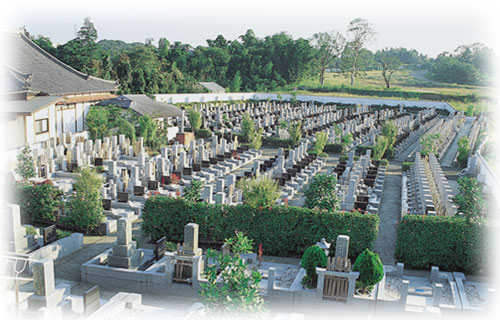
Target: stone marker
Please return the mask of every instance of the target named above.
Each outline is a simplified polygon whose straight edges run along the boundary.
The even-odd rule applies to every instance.
[[[91,314],[96,311],[100,308],[100,293],[99,286],[96,285],[85,292],[83,297],[84,301],[84,313],[85,317],[89,316]]]
[[[348,254],[350,237],[346,235],[339,235],[337,238],[336,242],[335,257],[348,258]]]
[[[194,223],[190,223],[185,226],[184,231],[184,242],[183,251],[185,254],[196,255],[201,255],[201,249],[198,248],[198,236],[199,228],[198,224]]]

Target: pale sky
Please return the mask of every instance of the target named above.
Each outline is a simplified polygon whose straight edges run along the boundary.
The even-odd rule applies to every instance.
[[[79,29],[85,17],[90,17],[98,31],[99,39],[122,40],[126,42],[143,41],[147,38],[152,38],[156,41],[161,37],[167,38],[170,42],[179,41],[193,45],[206,45],[206,39],[213,39],[221,33],[227,40],[233,40],[252,28],[258,37],[265,37],[285,30],[295,38],[309,38],[316,32],[335,30],[344,33],[349,22],[358,17],[369,20],[377,32],[376,38],[368,47],[373,50],[389,47],[413,48],[432,57],[443,51],[452,51],[460,45],[481,42],[495,49],[499,53],[499,37],[495,35],[499,29],[495,15],[499,13],[494,1],[477,0],[473,1],[425,0],[403,1],[381,0],[364,1],[356,0],[348,1],[328,0],[285,1],[279,0],[249,0],[245,1],[215,0],[155,1],[151,0],[121,1],[88,0],[84,1],[25,1],[3,0],[0,8],[3,16],[0,22],[0,28],[11,29],[25,26],[31,34],[48,36],[54,42],[63,43],[75,37],[75,30]]]

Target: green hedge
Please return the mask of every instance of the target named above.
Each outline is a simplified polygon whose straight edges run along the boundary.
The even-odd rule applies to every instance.
[[[494,243],[493,239],[486,240],[492,234],[490,225],[483,220],[468,223],[465,219],[458,217],[442,217],[411,215],[405,215],[398,226],[396,250],[396,257],[399,262],[403,262],[407,267],[427,270],[432,266],[438,266],[443,270],[472,272],[476,273],[487,266],[492,257],[482,245],[488,242]]]
[[[391,89],[392,90],[382,90],[363,88],[357,88],[346,85],[338,85],[330,86],[326,85],[321,87],[311,87],[307,86],[299,87],[300,90],[305,90],[313,92],[340,92],[366,96],[388,97],[406,99],[432,100],[433,101],[446,101],[477,102],[484,98],[474,93],[470,94],[440,94],[429,92],[425,92],[407,91]]]
[[[344,146],[341,144],[327,144],[324,149],[324,152],[329,152],[340,153],[344,152]]]
[[[324,237],[329,242],[335,243],[336,237],[342,233],[351,237],[349,255],[355,259],[364,249],[372,247],[378,233],[379,216],[352,212],[330,214],[325,211],[314,210],[297,207],[277,206],[262,209],[254,208],[244,205],[230,206],[188,202],[180,198],[173,198],[162,196],[156,196],[148,199],[144,206],[142,228],[144,235],[157,239],[166,236],[169,241],[182,242],[183,238],[184,227],[187,223],[194,222],[199,224],[200,239],[221,242],[233,236],[235,231],[243,231],[253,242],[255,246],[262,243],[265,254],[282,256],[295,255],[300,255],[310,246]]]
[[[290,148],[293,146],[293,142],[292,139],[281,139],[277,137],[263,137],[263,145],[269,146],[273,146],[286,148]]]

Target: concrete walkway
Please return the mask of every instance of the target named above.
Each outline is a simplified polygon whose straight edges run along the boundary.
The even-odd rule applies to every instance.
[[[459,131],[450,145],[440,160],[441,166],[447,166],[451,167],[454,166],[454,160],[456,155],[458,151],[458,140],[464,136],[468,136],[475,118],[473,117],[466,117],[466,121]]]
[[[379,213],[380,221],[378,238],[376,239],[374,249],[379,255],[384,265],[395,265],[395,253],[397,230],[396,231],[397,224],[400,220],[401,210],[401,162],[395,161],[391,161],[387,169],[382,194],[382,198],[379,209]]]

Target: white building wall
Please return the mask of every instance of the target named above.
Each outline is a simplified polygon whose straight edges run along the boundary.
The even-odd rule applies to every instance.
[[[447,103],[438,101],[428,101],[406,100],[388,99],[366,98],[344,97],[306,95],[297,95],[296,98],[301,101],[315,101],[325,103],[340,103],[349,104],[372,105],[377,105],[397,106],[402,105],[408,107],[420,107],[425,108],[434,107],[437,109],[445,109],[454,114],[455,109]],[[212,93],[201,93],[199,94],[159,94],[155,95],[156,100],[169,103],[212,102],[238,100],[265,100],[269,99],[278,100],[278,94],[266,93],[226,93],[222,94]],[[280,97],[286,101],[290,100],[292,96],[289,94],[284,94]]]

